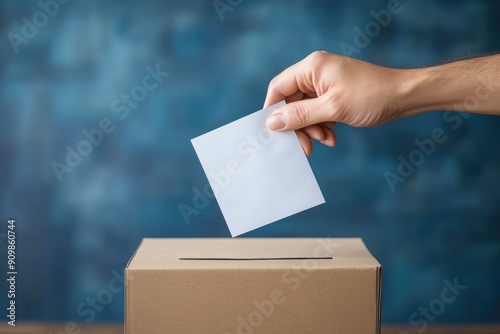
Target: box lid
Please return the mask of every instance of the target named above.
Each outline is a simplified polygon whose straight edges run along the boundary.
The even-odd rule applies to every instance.
[[[381,266],[370,253],[360,238],[248,238],[228,239],[215,238],[211,239],[144,239],[137,251],[127,266],[127,270],[170,269],[250,269],[257,268],[261,269],[286,268],[292,266],[303,266],[305,262],[314,260],[315,269],[346,268],[377,268]]]

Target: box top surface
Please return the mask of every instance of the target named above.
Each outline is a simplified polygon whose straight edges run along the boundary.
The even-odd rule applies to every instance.
[[[360,238],[258,238],[220,239],[214,238],[206,239],[202,238],[190,239],[151,239],[145,238],[142,242],[127,266],[127,270],[189,269],[277,269],[299,267],[310,267],[316,269],[347,268],[377,268],[381,265],[370,253]]]

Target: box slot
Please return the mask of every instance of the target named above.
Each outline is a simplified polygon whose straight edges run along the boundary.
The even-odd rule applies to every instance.
[[[223,258],[219,257],[215,258],[206,257],[200,258],[202,257],[190,258],[192,257],[189,257],[185,258],[179,258],[179,260],[198,260],[221,261],[256,261],[279,260],[323,260],[334,259],[331,257],[272,257],[244,258]]]

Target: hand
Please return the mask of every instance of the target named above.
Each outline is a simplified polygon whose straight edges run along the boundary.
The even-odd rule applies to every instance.
[[[398,70],[377,66],[366,62],[321,51],[313,53],[298,63],[290,67],[274,78],[269,85],[264,108],[283,100],[288,103],[274,112],[267,120],[267,125],[271,130],[282,131],[296,130],[299,139],[306,155],[310,155],[312,151],[312,138],[328,146],[333,147],[337,140],[333,128],[338,121],[357,127],[372,127],[380,125],[392,119],[394,104],[392,103],[397,87]]]
[[[327,146],[335,146],[336,136],[332,129],[337,121],[356,127],[372,127],[380,125],[391,120],[436,110],[451,110],[494,115],[500,115],[500,55],[483,56],[425,68],[403,70],[387,68],[350,58],[321,51],[313,53],[300,62],[287,69],[273,79],[269,86],[264,107],[274,104],[284,99],[288,103],[274,112],[267,120],[267,125],[271,130],[282,131],[296,130],[297,134],[305,153],[309,155],[312,151],[312,139],[318,140]]]

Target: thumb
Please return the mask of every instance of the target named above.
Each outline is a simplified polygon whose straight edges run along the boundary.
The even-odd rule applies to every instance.
[[[267,119],[266,123],[269,129],[275,131],[288,131],[301,129],[307,126],[324,122],[334,121],[331,117],[331,112],[326,108],[331,108],[326,102],[322,101],[321,97],[308,99],[289,103],[272,113]]]

